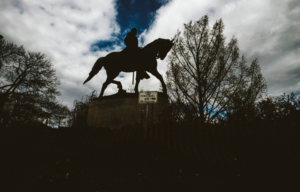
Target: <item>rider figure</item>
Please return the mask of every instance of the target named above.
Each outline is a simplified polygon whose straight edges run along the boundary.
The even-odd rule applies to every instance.
[[[131,61],[133,58],[133,61],[138,62],[138,59],[139,53],[137,52],[141,49],[138,46],[138,40],[136,36],[137,32],[137,30],[136,28],[132,28],[130,32],[128,32],[128,33],[124,40],[125,45],[127,46],[123,51],[127,57],[128,55]]]
[[[128,47],[128,48],[133,50],[138,48],[138,40],[136,36],[137,32],[137,29],[136,28],[132,28],[130,32],[127,35],[124,40],[125,45]]]
[[[136,36],[137,34],[137,30],[136,28],[132,28],[130,32],[129,31],[126,37],[125,36],[124,42],[127,47],[123,50],[124,53],[132,59],[133,57],[133,62],[134,60],[137,65],[139,61],[138,56],[139,58],[139,51],[141,50],[138,46],[138,40]],[[141,79],[145,78],[147,79],[151,77],[144,71],[143,72],[141,75]]]

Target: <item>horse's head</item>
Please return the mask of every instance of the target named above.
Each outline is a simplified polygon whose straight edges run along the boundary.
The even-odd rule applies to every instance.
[[[161,39],[158,39],[159,43],[159,49],[157,57],[158,59],[159,57],[162,61],[166,56],[167,54],[171,49],[174,44],[174,38],[173,40],[163,39],[159,38]]]

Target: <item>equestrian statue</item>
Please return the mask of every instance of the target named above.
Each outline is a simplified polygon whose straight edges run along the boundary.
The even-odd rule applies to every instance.
[[[134,91],[137,93],[140,80],[144,78],[147,79],[151,77],[145,72],[149,72],[153,75],[160,80],[163,89],[163,93],[167,93],[166,85],[162,77],[157,70],[157,63],[156,59],[160,59],[163,60],[171,49],[174,44],[175,36],[172,40],[164,39],[159,38],[150,43],[143,48],[138,48],[138,40],[136,36],[137,32],[136,28],[133,28],[127,35],[124,41],[127,47],[120,52],[115,52],[109,53],[106,57],[102,57],[97,60],[94,65],[88,77],[83,84],[84,84],[93,78],[101,69],[103,67],[106,69],[107,77],[106,81],[103,84],[101,92],[99,98],[103,97],[104,91],[109,84],[113,83],[117,85],[119,89],[119,93],[126,93],[126,91],[122,89],[122,84],[118,81],[113,80],[118,76],[121,71],[126,72],[132,72],[137,71],[136,80]]]

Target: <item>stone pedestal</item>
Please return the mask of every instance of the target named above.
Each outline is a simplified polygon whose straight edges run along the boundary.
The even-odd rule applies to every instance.
[[[138,99],[139,93],[126,93],[124,94],[118,94],[107,96],[105,96],[100,99],[96,99],[92,101],[89,107],[88,117],[87,120],[88,126],[92,126],[96,127],[101,125],[103,127],[109,127],[112,129],[117,129],[121,127],[126,124],[132,124],[136,122],[141,123],[142,119],[141,116],[146,114],[146,104],[139,104]],[[148,114],[154,116],[162,109],[168,105],[168,98],[165,94],[158,92],[158,102],[154,104],[148,104]],[[145,124],[145,118],[143,118],[143,124]]]

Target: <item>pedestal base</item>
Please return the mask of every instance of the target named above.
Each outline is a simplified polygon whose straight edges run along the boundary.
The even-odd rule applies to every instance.
[[[126,124],[134,124],[135,122],[140,123],[145,123],[141,121],[141,113],[146,114],[146,104],[139,104],[138,99],[139,93],[124,93],[122,94],[117,94],[103,97],[92,101],[89,107],[87,122],[89,126],[98,127],[96,126],[109,127],[112,129],[117,129],[121,127]],[[159,113],[159,111],[168,105],[168,99],[167,95],[162,93],[158,92],[158,103],[153,104],[149,104],[148,110],[148,114],[154,116]]]

